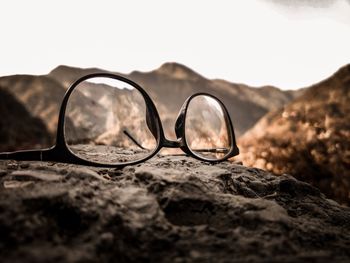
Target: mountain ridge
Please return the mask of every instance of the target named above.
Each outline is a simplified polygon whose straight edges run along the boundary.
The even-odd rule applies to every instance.
[[[0,111],[2,115],[0,119],[0,152],[7,151],[11,151],[20,149],[24,149],[27,147],[38,148],[42,144],[48,144],[52,139],[43,121],[37,117],[32,116],[19,100],[8,91],[0,86]],[[21,121],[14,121],[20,117]],[[12,132],[14,131],[21,131],[19,132]]]
[[[157,69],[153,70],[154,71],[158,73],[166,75],[173,78],[184,79],[189,79],[193,80],[202,79],[206,79],[206,78],[197,72],[182,64],[174,62],[167,62],[163,64]]]
[[[168,126],[175,121],[177,111],[181,108],[182,104],[188,96],[198,92],[205,92],[213,94],[223,101],[228,108],[232,119],[234,119],[237,136],[241,135],[247,130],[254,125],[256,121],[269,111],[280,107],[298,95],[301,91],[283,91],[277,88],[254,88],[246,85],[233,83],[226,81],[211,80],[204,77],[190,68],[179,63],[171,62],[162,64],[159,68],[148,72],[134,71],[128,74],[113,72],[96,68],[90,68],[84,69],[66,66],[60,66],[50,72],[48,75],[61,83],[67,88],[75,80],[84,75],[99,72],[106,72],[118,74],[133,80],[146,90],[155,102],[163,121]],[[173,128],[168,128],[168,134],[174,138]],[[169,116],[169,111],[172,112]]]
[[[32,111],[36,108],[47,109],[51,112],[55,112],[42,117],[49,126],[49,130],[54,133],[57,121],[56,119],[59,106],[65,91],[75,80],[84,75],[99,72],[106,72],[118,74],[131,79],[143,87],[149,94],[154,101],[159,112],[167,134],[171,138],[175,138],[174,129],[174,122],[178,112],[186,98],[196,92],[205,92],[213,94],[223,101],[229,111],[235,128],[236,136],[239,137],[254,126],[259,119],[269,112],[283,107],[289,102],[295,99],[307,90],[303,89],[294,91],[286,90],[288,91],[281,90],[277,87],[265,86],[258,88],[242,84],[233,83],[225,80],[217,79],[208,79],[188,67],[179,63],[170,62],[162,64],[159,68],[147,72],[133,71],[127,74],[109,71],[97,68],[81,68],[64,65],[57,66],[49,74],[40,76],[23,75],[19,75],[0,77],[0,84],[6,80],[8,89],[16,90],[16,87],[21,86],[16,96],[23,97],[24,92],[27,88],[34,91],[37,89],[35,97],[31,96],[27,109]],[[349,65],[344,67],[341,72],[346,76]],[[33,83],[34,78],[37,82]],[[37,114],[41,113],[36,110]],[[40,92],[44,92],[42,96]]]

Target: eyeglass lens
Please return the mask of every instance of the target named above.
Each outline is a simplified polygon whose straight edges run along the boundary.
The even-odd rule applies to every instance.
[[[217,160],[225,157],[229,153],[231,145],[230,138],[231,134],[226,121],[225,114],[221,105],[216,99],[205,95],[200,95],[193,98],[190,102],[188,106],[185,123],[185,133],[187,144],[192,153],[198,156],[198,157],[213,160]]]
[[[70,96],[67,104],[64,129],[66,142],[70,150],[76,155],[82,159],[99,163],[110,164],[116,164],[137,161],[147,157],[154,151],[157,146],[156,138],[152,134],[149,129],[146,122],[146,106],[145,101],[141,93],[133,86],[125,82],[111,78],[103,77],[92,77],[78,84]]]

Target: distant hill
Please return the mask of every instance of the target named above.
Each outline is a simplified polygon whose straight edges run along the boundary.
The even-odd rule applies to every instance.
[[[274,87],[253,88],[242,84],[236,84],[221,80],[211,80],[204,77],[187,67],[177,63],[165,63],[158,69],[148,72],[143,72],[135,71],[128,74],[120,74],[133,80],[143,87],[150,95],[154,101],[160,114],[164,126],[168,136],[174,138],[174,125],[175,119],[180,108],[187,97],[198,92],[208,92],[220,98],[227,107],[233,120],[237,137],[241,135],[250,128],[264,115],[271,110],[279,108],[296,97],[300,95],[303,91],[283,91]],[[104,70],[93,68],[86,69],[74,68],[66,66],[60,66],[50,72],[48,76],[60,83],[66,88],[75,80],[84,75],[96,72],[107,72]]]
[[[20,102],[10,93],[0,86],[0,110],[1,114],[0,123],[0,152],[18,150],[18,149],[39,148],[43,145],[49,145],[52,140],[51,135],[48,131],[43,121],[39,118],[32,116]]]
[[[50,136],[50,140],[41,140],[41,147],[48,147],[53,145],[55,141],[59,111],[62,100],[66,91],[63,85],[54,79],[47,76],[15,75],[0,78],[0,86],[4,92],[15,99],[20,106],[24,110],[31,116],[41,122],[45,131],[49,132]],[[95,103],[85,96],[81,96],[78,101],[74,101],[76,108],[76,112],[66,119],[68,124],[72,123],[70,118],[77,118],[84,115],[85,123],[78,129],[73,132],[78,133],[83,137],[87,137],[86,134],[95,134],[97,129],[101,128],[101,123],[105,122],[107,117],[101,114],[102,110],[100,106]],[[23,122],[20,115],[16,115],[16,110],[9,111],[10,108],[14,109],[18,106],[13,106],[8,102],[6,108],[4,105],[0,114],[6,114],[8,119],[18,123]],[[24,126],[20,129],[11,131],[14,137],[18,136],[33,128],[29,126]],[[15,117],[11,117],[13,112]],[[25,113],[22,118],[26,118]]]
[[[281,109],[269,113],[264,117],[249,131],[241,138],[240,142],[244,164],[258,167],[278,173],[289,173],[303,180],[310,182],[318,187],[329,196],[341,202],[350,204],[350,105],[350,64],[342,68],[329,78],[308,88],[304,94]]]
[[[59,108],[65,92],[65,90],[61,84],[55,80],[47,76],[16,75],[12,76],[0,77],[0,86],[18,100],[32,116],[41,119],[51,134],[55,134],[57,128],[57,124]]]

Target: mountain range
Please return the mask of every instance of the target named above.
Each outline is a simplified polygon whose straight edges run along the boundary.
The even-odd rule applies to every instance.
[[[39,148],[43,145],[49,144],[52,140],[51,136],[45,124],[40,118],[34,117],[28,112],[21,102],[18,101],[15,97],[5,90],[0,88],[0,112],[2,117],[0,119],[0,152],[7,151],[13,151],[22,148]]]
[[[131,79],[140,85],[148,92],[155,104],[160,115],[166,134],[170,138],[175,139],[174,125],[178,112],[187,97],[198,92],[206,92],[214,95],[223,101],[228,109],[234,125],[237,138],[250,128],[264,115],[268,112],[281,107],[301,94],[304,90],[292,91],[285,91],[270,86],[255,88],[242,84],[237,84],[222,80],[211,80],[204,77],[185,66],[177,63],[166,63],[157,69],[149,72],[134,71],[129,74],[115,73]],[[65,66],[59,66],[48,74],[40,76],[18,75],[0,77],[0,87],[15,97],[27,110],[32,116],[41,119],[46,125],[53,139],[56,131],[59,107],[65,92],[70,85],[81,76],[92,73],[109,71],[95,68],[84,69]],[[120,105],[120,107],[128,107],[128,105]]]
[[[235,130],[238,137],[254,125],[263,115],[272,110],[277,109],[298,96],[303,92],[302,90],[294,91],[284,91],[274,87],[270,86],[255,88],[245,85],[232,83],[222,80],[211,80],[204,77],[196,72],[185,66],[177,63],[166,63],[157,69],[149,72],[144,72],[134,71],[129,74],[117,74],[122,75],[134,81],[143,87],[149,94],[154,101],[170,138],[174,138],[175,136],[173,127],[176,116],[186,98],[195,93],[200,92],[206,92],[215,95],[224,102],[228,109],[235,126]],[[86,69],[75,68],[64,66],[60,66],[50,72],[49,76],[59,82],[68,88],[70,83],[82,76],[90,73],[106,71],[94,68]]]

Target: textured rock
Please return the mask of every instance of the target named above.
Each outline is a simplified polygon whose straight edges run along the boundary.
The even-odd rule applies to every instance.
[[[275,176],[265,171],[228,162],[213,165],[182,156],[158,156],[140,165],[126,167],[121,170],[39,162],[0,161],[0,255],[2,262],[172,262],[323,262],[350,261],[350,209],[326,198],[319,190],[288,175]],[[14,184],[10,188],[4,187],[10,183]],[[55,180],[47,179],[50,175]]]

